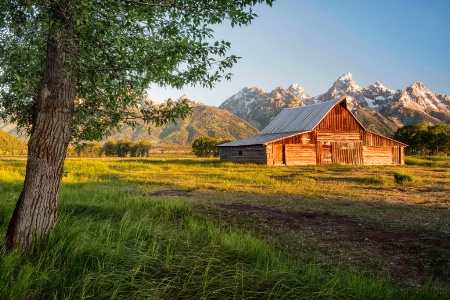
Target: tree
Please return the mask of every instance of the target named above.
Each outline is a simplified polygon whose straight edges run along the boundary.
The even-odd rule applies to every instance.
[[[99,157],[102,155],[103,149],[102,145],[99,143],[89,143],[83,142],[85,143],[80,143],[76,145],[74,149],[78,156],[89,157]]]
[[[440,124],[432,126],[425,124],[419,124],[417,125],[407,125],[398,129],[394,134],[393,138],[407,144],[406,153],[411,155],[418,154],[423,155],[432,154],[436,155],[443,154],[450,155],[450,125],[444,124]]]
[[[103,153],[107,156],[117,156],[117,142],[115,141],[107,141],[103,146]]]
[[[221,143],[221,140],[216,138],[208,137],[201,137],[193,141],[192,147],[194,154],[199,157],[208,157],[212,156],[216,157],[219,155],[219,151],[217,147],[217,145]]]
[[[428,135],[428,141],[427,145],[432,154],[438,155],[440,153],[444,153],[449,156],[450,152],[450,125],[442,124],[437,124],[439,125],[429,126],[427,131]]]
[[[120,157],[126,157],[131,154],[133,147],[137,144],[128,139],[126,140],[121,140],[117,141],[116,147],[117,151],[117,155]]]
[[[119,127],[122,122],[133,123],[138,118],[160,125],[186,116],[190,111],[186,103],[173,103],[169,100],[165,105],[156,106],[142,102],[144,90],[151,84],[181,88],[187,84],[211,87],[222,78],[229,79],[231,75],[227,71],[237,60],[236,56],[226,54],[230,47],[228,42],[215,40],[211,26],[228,19],[232,26],[249,24],[255,16],[251,9],[252,5],[264,2],[271,5],[274,0],[141,0],[121,0],[101,1],[79,0],[10,0],[0,2],[0,105],[2,118],[14,122],[30,134],[28,145],[28,158],[24,185],[7,230],[6,243],[7,248],[20,247],[24,252],[30,249],[34,241],[47,237],[54,225],[57,217],[58,200],[64,161],[70,140],[96,140],[108,135]]]
[[[398,129],[394,134],[393,138],[408,145],[406,149],[406,154],[411,155],[418,154],[425,155],[427,151],[427,136],[428,124],[419,124],[417,125],[407,125]]]
[[[150,155],[150,151],[152,144],[149,142],[145,141],[141,141],[136,145],[137,149],[137,156],[142,157],[147,157]]]

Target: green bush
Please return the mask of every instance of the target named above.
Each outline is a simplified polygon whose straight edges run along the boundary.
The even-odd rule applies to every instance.
[[[406,182],[411,182],[415,180],[413,176],[412,175],[398,172],[395,172],[394,175],[394,179],[397,184],[404,184]]]
[[[386,182],[385,178],[379,175],[376,175],[366,178],[363,179],[363,182],[367,184],[382,185],[386,183]]]

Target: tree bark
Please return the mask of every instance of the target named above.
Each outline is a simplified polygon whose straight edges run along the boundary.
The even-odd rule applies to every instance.
[[[32,130],[28,145],[28,155],[24,185],[9,225],[6,238],[7,249],[20,248],[22,252],[28,252],[32,247],[34,243],[48,236],[56,222],[59,194],[67,149],[71,136],[71,128],[74,111],[74,104],[76,96],[76,79],[68,73],[69,69],[67,61],[68,53],[68,36],[67,28],[50,31],[47,45],[46,64],[42,76],[40,92],[37,96],[37,105],[34,117]]]

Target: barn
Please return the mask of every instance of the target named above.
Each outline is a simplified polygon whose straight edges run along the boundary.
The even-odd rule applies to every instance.
[[[251,163],[273,165],[306,165],[327,164],[331,163],[353,165],[397,165],[404,164],[404,150],[407,145],[400,142],[366,130],[363,126],[348,109],[346,97],[311,105],[293,108],[285,108],[259,135],[219,145],[220,160],[226,162]]]

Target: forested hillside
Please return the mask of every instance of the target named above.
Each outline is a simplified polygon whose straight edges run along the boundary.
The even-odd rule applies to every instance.
[[[15,137],[12,136],[8,134],[1,130],[0,131],[0,155],[15,155],[26,154],[27,149],[27,145],[23,142]]]

